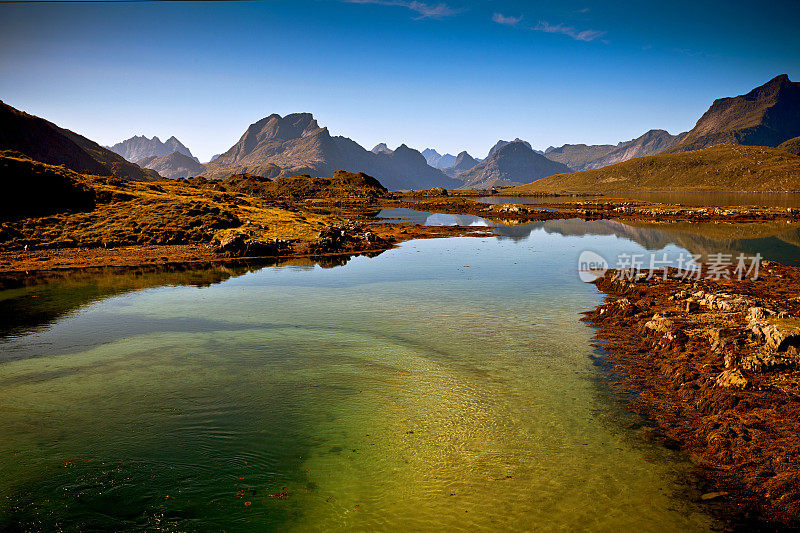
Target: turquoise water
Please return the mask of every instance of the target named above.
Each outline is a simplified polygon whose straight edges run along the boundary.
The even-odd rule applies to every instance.
[[[4,308],[39,319],[17,320],[0,341],[0,530],[42,531],[131,530],[195,531],[588,530],[704,531],[715,525],[682,481],[690,466],[681,454],[650,444],[643,437],[642,421],[625,409],[623,395],[609,384],[616,377],[598,361],[590,328],[580,321],[580,313],[600,303],[602,295],[577,279],[577,257],[584,248],[611,254],[646,249],[632,240],[612,235],[573,235],[540,227],[513,238],[466,238],[413,241],[373,258],[358,257],[335,269],[309,265],[246,269],[131,279],[119,275],[101,282],[86,278],[0,293]]]

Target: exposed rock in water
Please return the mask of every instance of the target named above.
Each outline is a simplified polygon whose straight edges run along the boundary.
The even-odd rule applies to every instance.
[[[599,335],[612,360],[625,370],[626,386],[640,392],[631,402],[632,407],[654,419],[667,437],[678,443],[702,469],[710,484],[700,501],[716,500],[726,496],[732,520],[756,520],[755,524],[783,524],[792,528],[800,522],[800,393],[800,288],[800,268],[764,262],[759,280],[711,279],[683,279],[670,273],[666,279],[637,276],[618,278],[613,270],[595,282],[607,295],[606,302],[587,315],[587,320],[600,328]]]

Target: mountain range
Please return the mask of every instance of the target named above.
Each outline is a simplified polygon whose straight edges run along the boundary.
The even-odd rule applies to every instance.
[[[388,148],[388,147],[386,143],[381,143],[377,145],[371,150],[371,151],[376,154],[381,153],[392,153],[392,150]]]
[[[169,179],[187,178],[201,175],[206,169],[205,165],[200,164],[196,159],[177,151],[168,155],[160,156],[149,156],[137,161],[136,164],[143,168],[151,169],[157,172],[162,176]]]
[[[731,144],[776,147],[785,141],[800,136],[800,82],[791,82],[785,73],[743,95],[715,100],[711,106],[679,143],[669,148],[668,152],[679,152],[699,149],[720,144]]]
[[[530,143],[519,138],[517,138],[513,141],[500,140],[491,148],[487,156],[488,159],[493,155],[500,149],[505,146],[511,143],[522,143],[530,149],[539,154],[542,155],[545,153],[540,151],[533,149]]]
[[[744,95],[716,100],[689,132],[674,137],[662,130],[651,130],[640,138],[624,143],[606,155],[582,165],[583,171],[572,174],[557,175],[511,190],[514,194],[537,193],[610,193],[628,190],[685,190],[800,191],[800,133],[800,83],[791,82],[787,75],[780,75]]]
[[[502,141],[500,145],[493,148],[488,157],[469,170],[458,175],[458,179],[463,180],[463,188],[487,188],[520,184],[531,182],[550,175],[571,172],[570,168],[563,164],[549,159],[533,150],[528,142],[520,140],[509,142]]]
[[[224,179],[235,174],[247,173],[272,179],[304,174],[314,177],[330,177],[338,170],[364,173],[373,176],[389,189],[401,190],[443,187],[448,189],[493,187],[526,183],[549,176],[578,171],[563,182],[586,190],[607,188],[605,184],[619,181],[615,186],[633,185],[618,174],[620,168],[632,173],[643,172],[638,164],[616,168],[619,164],[645,158],[653,173],[669,181],[667,174],[680,172],[682,160],[699,176],[711,176],[702,169],[712,168],[720,172],[747,171],[748,157],[758,157],[761,152],[735,151],[701,152],[700,157],[712,158],[704,165],[694,156],[686,159],[661,157],[670,154],[690,153],[720,144],[770,146],[794,154],[800,153],[800,85],[781,75],[743,95],[716,100],[688,133],[673,135],[664,130],[651,130],[637,138],[614,145],[567,144],[557,148],[550,147],[543,155],[521,139],[497,142],[485,160],[480,161],[464,151],[456,157],[429,148],[421,153],[403,144],[392,151],[384,142],[369,151],[351,139],[332,135],[308,113],[269,116],[249,126],[237,143],[205,165],[201,165],[188,148],[173,136],[163,143],[156,137],[136,136],[107,149],[80,135],[0,102],[0,150],[12,151],[44,163],[63,166],[76,172],[138,180],[190,177],[200,174],[213,179]],[[556,188],[562,176],[542,182]],[[133,164],[124,158],[147,153]],[[722,165],[720,156],[731,157],[731,165]],[[682,182],[683,177],[677,175],[666,187]],[[787,162],[772,168],[792,168]],[[606,173],[582,173],[609,168]],[[442,169],[430,165],[450,164]],[[584,178],[586,187],[576,185]]]
[[[156,157],[167,156],[175,152],[177,152],[195,160],[195,162],[200,163],[198,159],[192,155],[191,151],[174,136],[171,136],[167,141],[163,142],[156,136],[149,140],[146,136],[135,136],[106,148],[120,155],[131,162],[136,162],[148,157]]]
[[[450,154],[441,155],[434,149],[426,148],[428,149],[423,150],[422,154],[425,158],[428,165],[434,168],[443,170],[452,166],[455,164],[457,157]]]
[[[146,170],[126,160],[117,154],[84,137],[41,118],[18,110],[0,101],[0,150],[14,151],[24,155],[33,160],[53,165],[61,165],[76,172],[101,176],[112,176],[143,181],[158,179],[158,174],[151,170]]]
[[[462,183],[447,176],[438,169],[429,166],[421,153],[403,145],[393,151],[376,153],[366,150],[354,141],[345,137],[330,135],[327,128],[319,126],[313,115],[306,112],[284,116],[273,114],[249,126],[237,143],[216,159],[208,164],[204,176],[208,178],[226,178],[233,174],[247,173],[273,178],[305,174],[315,177],[332,176],[336,170],[365,173],[376,178],[386,187],[392,190],[425,189],[437,186],[451,189],[459,187]]]
[[[454,177],[471,169],[478,165],[480,161],[474,158],[468,153],[466,151],[462,151],[457,157],[455,163],[451,166],[443,169],[443,172],[449,176]]]
[[[640,137],[614,145],[572,145],[568,144],[557,148],[551,147],[545,152],[545,156],[552,160],[562,163],[577,171],[594,169],[640,157],[658,154],[682,140],[686,134],[672,135],[664,130],[650,130]]]

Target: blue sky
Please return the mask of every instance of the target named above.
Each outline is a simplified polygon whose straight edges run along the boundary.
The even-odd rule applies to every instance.
[[[690,129],[715,98],[741,94],[783,72],[800,81],[800,2],[565,2],[358,0],[276,0],[259,2],[221,2],[0,4],[0,99],[107,145],[136,134],[179,137],[202,160],[231,147],[249,124],[272,113],[311,112],[334,134],[349,136],[369,149],[379,142],[458,153],[462,148],[481,158],[498,139],[525,138],[538,148],[567,143],[617,143],[658,127],[676,133]]]

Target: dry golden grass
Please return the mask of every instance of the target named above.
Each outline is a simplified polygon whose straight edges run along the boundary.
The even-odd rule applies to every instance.
[[[243,194],[217,191],[168,180],[153,182],[138,182],[84,175],[71,174],[73,178],[96,192],[96,208],[89,211],[63,212],[48,216],[24,218],[0,222],[0,248],[4,249],[70,247],[111,247],[142,244],[196,244],[209,243],[234,229],[243,230],[254,239],[314,240],[323,227],[342,223],[335,215],[322,215],[295,208],[280,205],[273,201]],[[61,172],[60,167],[50,167],[55,171]],[[35,163],[37,167],[50,165]]]
[[[705,149],[674,154],[667,154],[638,158],[599,169],[568,174],[549,176],[535,182],[503,190],[504,194],[581,193],[597,193],[610,194],[627,191],[649,192],[666,191],[800,191],[800,157],[774,148],[747,146],[721,145]]]

